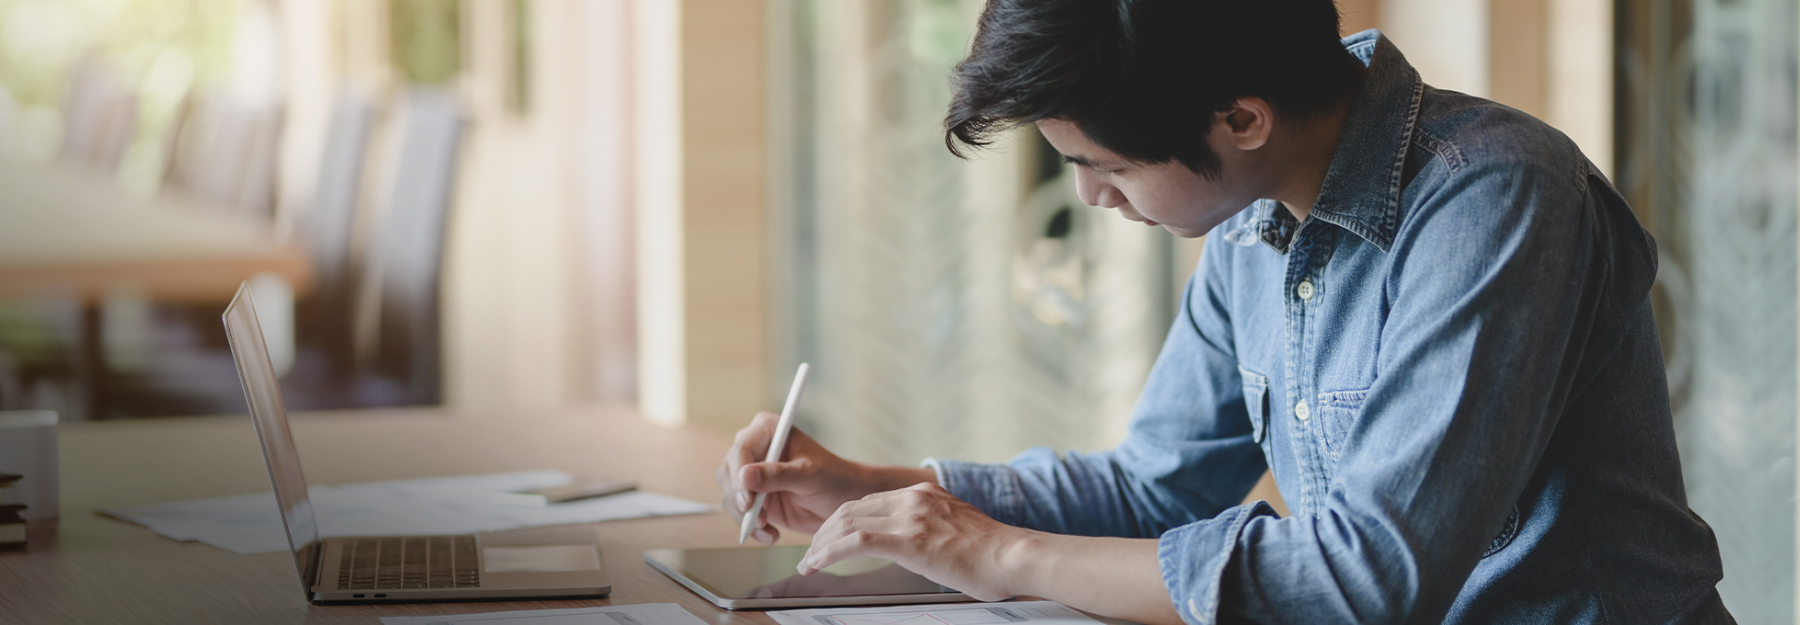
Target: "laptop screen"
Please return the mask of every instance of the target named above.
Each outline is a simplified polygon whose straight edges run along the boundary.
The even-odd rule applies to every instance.
[[[222,317],[230,347],[265,456],[276,496],[304,589],[309,597],[317,566],[318,530],[308,498],[307,487],[287,420],[279,385],[252,300],[250,283],[242,285]]]

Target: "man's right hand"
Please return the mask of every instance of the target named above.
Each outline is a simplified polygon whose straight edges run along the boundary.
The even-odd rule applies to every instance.
[[[764,462],[780,418],[774,413],[764,412],[757,415],[750,425],[737,433],[734,443],[719,468],[717,478],[722,490],[722,507],[729,512],[735,523],[740,523],[758,493],[767,492],[768,496],[752,535],[763,545],[772,544],[780,535],[775,526],[812,534],[842,505],[873,493],[902,488],[921,482],[935,482],[935,471],[901,467],[876,467],[844,460],[827,450],[797,428],[791,431],[779,462]]]

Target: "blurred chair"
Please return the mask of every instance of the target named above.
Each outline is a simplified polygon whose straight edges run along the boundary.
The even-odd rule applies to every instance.
[[[124,327],[106,333],[109,416],[144,417],[241,411],[243,401],[219,319],[223,305],[153,305],[124,292],[108,297],[101,316]],[[229,218],[272,224],[281,115],[276,109],[249,106],[218,96],[187,99],[182,106],[172,142],[164,145],[171,158],[166,180],[169,191],[208,201]],[[326,238],[338,247],[315,254],[319,262],[338,269],[321,272],[321,281],[344,299],[344,269],[349,228],[370,115],[366,101],[350,109],[352,131],[347,142],[332,138],[323,159],[320,196],[330,207],[314,207],[308,215],[344,212],[329,219],[344,231]],[[260,276],[252,280],[264,329],[279,371],[285,373],[298,359],[297,322],[309,300],[294,302],[290,286],[275,276]],[[322,225],[302,233],[316,249],[321,242],[311,234],[330,227]],[[348,338],[339,338],[339,352],[348,352]],[[347,305],[339,304],[336,317],[348,317]],[[335,136],[346,122],[337,121],[331,131]],[[352,190],[339,191],[347,179]],[[347,192],[350,200],[336,199]]]
[[[219,318],[223,305],[155,304],[129,289],[107,294],[101,305],[101,316],[108,329],[103,335],[105,412],[93,418],[143,417],[242,411],[243,403]],[[277,161],[282,119],[279,107],[250,106],[221,95],[187,99],[180,107],[172,140],[163,147],[170,156],[165,174],[165,192],[182,194],[212,206],[224,217],[273,227]],[[287,309],[264,314],[272,355],[285,353],[292,364],[294,332],[290,294]],[[285,281],[259,279],[259,291],[268,294],[292,293]]]
[[[71,421],[88,418],[93,407],[79,400],[75,349],[92,338],[81,336],[81,306],[72,298],[67,300],[0,303],[0,360],[4,360],[6,381],[0,381],[7,397],[0,397],[0,407],[55,409]],[[61,165],[107,174],[116,172],[136,133],[139,113],[136,94],[109,66],[91,56],[76,63],[68,81],[62,112],[62,137],[55,160]],[[5,134],[16,130],[10,94],[7,105]]]
[[[462,109],[455,98],[432,90],[408,94],[396,115],[397,149],[377,192],[377,225],[359,259],[353,242],[367,152],[376,116],[372,102],[353,95],[340,99],[333,111],[312,205],[300,216],[297,231],[314,253],[317,289],[295,304],[298,355],[293,372],[283,379],[284,396],[293,410],[425,404],[441,402],[440,285],[446,221],[453,199],[464,124]],[[109,381],[108,389],[118,392],[118,416],[146,416],[241,411],[242,399],[227,349],[219,339],[217,310],[187,315],[188,323],[169,323],[172,312],[159,310],[153,359]]]
[[[295,304],[295,335],[298,353],[295,374],[288,382],[294,387],[289,394],[301,403],[323,408],[347,406],[349,399],[345,392],[352,372],[353,358],[351,331],[356,278],[353,272],[360,264],[351,252],[372,128],[377,114],[372,99],[362,94],[344,94],[334,104],[312,199],[305,212],[299,215],[296,232],[312,254],[315,280],[313,290]]]
[[[116,171],[135,134],[138,117],[137,97],[114,73],[99,61],[88,59],[77,64],[70,81],[64,109],[64,136],[58,160],[68,165],[105,172]]]
[[[188,100],[184,107],[183,119],[174,137],[166,180],[169,189],[208,201],[231,214],[263,222],[272,222],[274,214],[277,165],[283,116],[280,107],[247,105],[222,94]]]
[[[389,195],[360,276],[353,333],[358,366],[393,385],[389,388],[367,387],[360,392],[359,403],[383,403],[428,404],[442,401],[442,377],[440,323],[441,271],[447,218],[452,202],[465,122],[461,105],[451,94],[432,90],[416,90],[408,94],[401,110],[404,130],[389,184],[385,187]]]
[[[186,145],[182,139],[188,135],[188,128],[193,118],[197,104],[191,93],[180,99],[173,110],[167,127],[160,141],[159,150],[163,165],[162,178],[159,190],[176,190],[176,172],[182,166],[181,159],[186,155],[181,152]]]
[[[300,219],[299,233],[313,254],[316,273],[315,282],[320,293],[347,290],[351,279],[351,240],[375,109],[369,98],[359,94],[347,94],[336,101],[330,120],[312,202]]]

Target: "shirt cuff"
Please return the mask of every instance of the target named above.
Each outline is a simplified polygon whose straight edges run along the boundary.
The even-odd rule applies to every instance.
[[[936,470],[939,485],[952,494],[979,509],[995,520],[1017,527],[1022,522],[1025,500],[1021,480],[1017,472],[1007,465],[974,463],[931,458],[922,462],[921,466]]]
[[[1278,516],[1269,505],[1261,501],[1231,508],[1212,518],[1169,530],[1160,537],[1158,548],[1159,565],[1170,597],[1184,621],[1192,625],[1211,625],[1218,621],[1221,581],[1227,566],[1236,550],[1239,538],[1248,522],[1257,516]]]

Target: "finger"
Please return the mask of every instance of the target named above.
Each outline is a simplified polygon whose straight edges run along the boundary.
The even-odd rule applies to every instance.
[[[906,491],[910,491],[922,493],[934,493],[949,494],[949,492],[940,485],[933,482],[920,482],[899,490]]]
[[[815,537],[831,528],[841,526],[849,523],[855,519],[879,516],[885,516],[886,512],[880,501],[873,501],[866,499],[843,502],[822,524],[819,532],[815,532]]]
[[[909,489],[874,493],[845,505],[855,504],[851,514],[864,517],[889,516],[905,511],[921,509],[928,504],[926,495]]]
[[[740,470],[739,485],[749,492],[765,492],[794,491],[809,492],[817,489],[818,465],[811,460],[803,459],[785,462],[759,462],[746,465]]]
[[[859,523],[857,528],[822,542],[815,535],[815,541],[796,569],[800,575],[810,575],[839,561],[861,556],[886,557],[890,558],[900,538],[890,533],[879,531],[880,523]]]
[[[745,464],[756,461],[755,453],[761,449],[766,449],[772,425],[768,424],[771,414],[764,412],[754,417],[751,424],[737,433],[732,446],[727,452],[716,473],[716,479],[721,488],[721,507],[735,523],[741,523],[751,503],[738,482],[739,469]]]
[[[809,554],[817,552],[819,546],[831,543],[858,531],[884,531],[886,524],[885,520],[891,517],[884,513],[872,511],[872,506],[863,501],[851,501],[843,504],[827,518],[813,534],[812,543]]]
[[[745,465],[760,461],[766,453],[773,437],[773,433],[779,417],[773,413],[763,412],[755,416],[751,424],[738,432],[733,445],[727,455],[728,470],[730,475],[737,476],[741,474],[741,468]]]
[[[900,489],[887,491],[881,491],[865,495],[860,501],[873,503],[890,501],[898,499],[902,500],[911,498],[917,495],[911,488]]]
[[[778,416],[767,411],[756,414],[749,425],[737,432],[733,442],[732,457],[739,461],[739,465],[755,461],[765,454],[774,434],[774,429],[778,422]]]
[[[765,546],[771,546],[779,537],[779,530],[772,525],[766,525],[755,531],[753,535],[759,543]]]
[[[919,499],[938,494],[950,494],[936,483],[926,482],[919,482],[919,483],[892,490],[878,492],[865,496],[864,499],[906,498]]]

